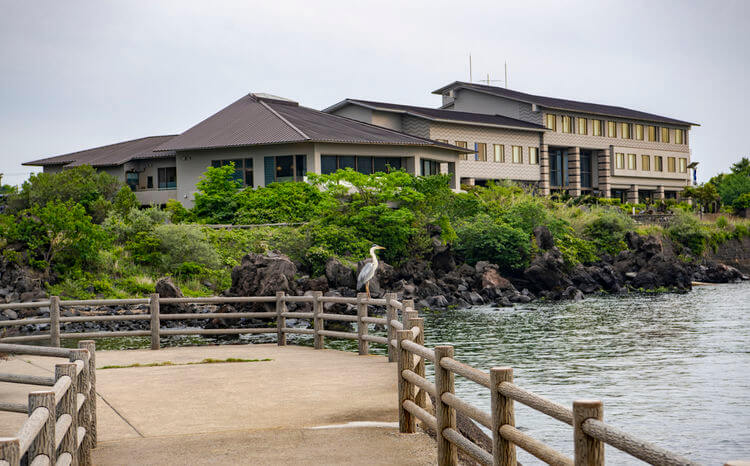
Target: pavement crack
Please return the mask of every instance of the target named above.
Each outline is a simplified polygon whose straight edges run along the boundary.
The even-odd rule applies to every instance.
[[[100,399],[106,403],[115,413],[138,434],[142,438],[147,437],[143,434],[122,414],[109,402],[99,393],[97,393]]]

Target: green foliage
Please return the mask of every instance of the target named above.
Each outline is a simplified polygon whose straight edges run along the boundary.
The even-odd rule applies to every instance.
[[[142,265],[150,265],[158,268],[161,263],[162,252],[160,240],[150,232],[144,231],[139,231],[129,240],[125,243],[125,249],[129,252],[134,263]]]
[[[698,219],[694,216],[688,213],[678,212],[675,216],[667,230],[669,237],[676,242],[692,252],[696,256],[701,254],[706,247],[708,236]]]
[[[218,254],[213,248],[200,227],[196,225],[180,224],[165,224],[155,226],[152,235],[159,241],[159,249],[161,253],[160,270],[166,273],[174,273],[183,263],[190,262],[202,265],[208,268],[214,268],[220,266],[220,258]]]
[[[303,182],[288,182],[284,183],[273,183],[265,187],[256,189],[246,188],[237,195],[237,211],[234,217],[234,222],[241,224],[287,223],[305,222],[319,215],[322,209],[331,206],[332,200],[328,193],[321,192],[318,188]]]
[[[479,261],[488,261],[498,265],[503,272],[517,272],[528,265],[530,254],[530,241],[528,235],[519,229],[495,219],[487,215],[479,215],[461,224],[457,229],[459,240],[455,248],[465,259],[468,263],[473,264]]]
[[[180,202],[175,199],[168,199],[166,206],[166,210],[169,215],[169,218],[172,223],[183,223],[194,222],[196,219],[194,213],[184,207]]]
[[[198,182],[196,186],[198,191],[195,195],[195,201],[193,211],[198,218],[205,219],[205,223],[231,223],[237,208],[237,196],[241,183],[234,178],[235,168],[233,163],[219,167],[208,167],[202,178]]]
[[[150,232],[158,225],[166,223],[169,214],[157,207],[151,207],[143,210],[137,208],[133,208],[124,216],[116,212],[114,212],[107,217],[103,223],[103,227],[116,241],[123,242],[131,240],[140,233],[146,233]]]
[[[721,229],[727,229],[729,225],[729,223],[726,217],[724,216],[719,216],[715,221],[715,226]]]
[[[742,195],[746,193],[750,193],[750,176],[742,173],[732,173],[722,177],[720,182],[717,187],[722,202],[726,205],[733,205],[735,201]]]
[[[733,164],[730,168],[731,172],[735,174],[745,175],[750,177],[750,158],[744,157],[739,161]]]
[[[745,209],[750,208],[750,191],[742,194],[736,198],[732,205],[735,210],[739,211]]]
[[[112,202],[112,208],[115,213],[125,217],[132,209],[137,209],[140,205],[133,190],[128,186],[122,186],[118,192],[116,193]]]
[[[705,183],[699,186],[695,187],[688,186],[683,189],[682,197],[690,198],[695,200],[703,206],[707,206],[715,202],[718,202],[720,198],[716,186],[710,183]]]
[[[584,233],[588,239],[592,241],[597,250],[608,254],[615,255],[626,247],[624,240],[626,232],[631,230],[635,227],[632,219],[621,213],[614,211],[606,211],[585,226]]]

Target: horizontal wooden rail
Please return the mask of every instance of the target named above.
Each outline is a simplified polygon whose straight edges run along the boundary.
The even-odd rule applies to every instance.
[[[55,466],[68,466],[72,464],[72,455],[69,453],[65,452],[58,456],[57,463],[56,461]]]
[[[60,307],[89,306],[103,306],[101,305],[110,306],[133,305],[149,304],[149,298],[133,298],[131,299],[120,299],[98,300],[71,300],[59,301]]]
[[[197,313],[175,314],[168,314],[160,313],[159,316],[160,320],[190,320],[211,319],[215,318],[220,319],[231,319],[254,318],[276,318],[277,314],[274,312],[239,312],[235,313]]]
[[[275,333],[278,331],[274,328],[266,327],[268,328],[237,328],[215,329],[170,329],[160,330],[160,334],[167,336],[171,335],[175,336],[180,335],[211,335],[234,334],[254,334]]]
[[[387,337],[366,334],[361,337],[364,341],[387,345],[388,342]]]
[[[375,324],[384,325],[387,323],[387,319],[383,318],[369,317],[362,317],[362,322],[369,324]]]
[[[296,334],[301,334],[314,335],[315,333],[314,329],[292,328],[284,327],[286,328],[282,328],[283,333]]]
[[[501,436],[542,461],[553,466],[573,466],[573,460],[560,453],[543,443],[524,433],[512,426],[508,425],[502,425],[500,429]]]
[[[82,332],[62,333],[58,334],[61,339],[75,339],[84,338],[91,339],[100,338],[121,337],[144,336],[150,335],[150,331],[146,330],[140,330],[136,331],[110,331],[88,332]]]
[[[581,426],[583,431],[587,434],[616,448],[648,463],[654,465],[670,466],[687,465],[696,465],[700,464],[692,461],[653,444],[642,440],[615,427],[595,419],[586,419]]]
[[[327,302],[341,304],[357,304],[357,298],[353,297],[339,297],[321,296],[318,300],[323,303]]]
[[[23,318],[25,319],[8,320],[0,321],[0,327],[18,326],[29,325],[43,324],[52,322],[50,318]]]
[[[80,322],[96,322],[119,321],[128,321],[149,320],[150,316],[147,314],[135,314],[133,315],[90,315],[82,316],[60,317],[59,322],[63,323]]]
[[[390,324],[394,329],[399,330],[403,330],[403,324],[397,320],[393,319],[395,320],[391,320]]]
[[[443,358],[440,362],[442,367],[477,383],[487,388],[490,388],[490,379],[489,374],[480,370],[451,358]]]
[[[287,302],[314,302],[315,297],[311,296],[299,296],[285,295],[284,300]]]
[[[404,408],[423,422],[429,427],[435,431],[437,429],[436,418],[427,411],[416,404],[410,400],[405,400],[403,404]]]
[[[320,335],[337,338],[346,339],[352,339],[356,340],[358,337],[358,333],[348,332],[344,332],[325,330],[319,330],[318,332]]]
[[[434,351],[430,349],[418,344],[407,340],[403,342],[403,348],[410,352],[433,362],[435,361],[435,355]]]
[[[38,455],[30,462],[30,466],[49,466],[51,465],[49,457],[45,455]]]
[[[0,401],[0,411],[13,412],[20,413],[24,413],[24,414],[28,412],[28,407],[25,403],[10,402]]]
[[[414,385],[425,391],[434,397],[436,396],[436,389],[435,384],[420,376],[411,370],[406,370],[402,371],[402,375],[405,380]]]
[[[194,297],[172,298],[159,298],[159,302],[162,304],[212,304],[235,303],[272,303],[276,302],[276,296],[261,296],[259,297]],[[147,298],[146,305],[150,302]]]
[[[465,437],[453,428],[447,428],[443,430],[442,434],[445,438],[465,452],[474,459],[482,464],[489,466],[493,466],[493,459],[492,455]]]
[[[446,391],[441,397],[443,402],[453,408],[465,415],[475,420],[484,426],[490,429],[492,428],[492,419],[490,414],[462,400],[454,394]]]
[[[0,382],[45,386],[54,386],[54,377],[40,376],[26,375],[18,374],[0,373]]]
[[[73,350],[65,348],[45,347],[22,345],[0,343],[0,353],[8,353],[20,355],[28,355],[39,356],[54,357],[69,358]]]
[[[312,319],[314,316],[312,312],[286,312],[282,313],[282,317],[301,319]]]
[[[317,316],[323,320],[340,321],[353,322],[357,322],[358,319],[356,315],[335,314],[327,313],[321,313]]]
[[[26,419],[20,430],[18,432],[17,437],[19,438],[20,450],[20,455],[23,456],[28,450],[34,440],[43,428],[51,413],[47,408],[39,407],[32,412]]]
[[[0,341],[9,343],[20,342],[45,341],[50,341],[50,334],[36,334],[34,335],[30,335],[0,338]]]
[[[47,307],[51,305],[51,303],[48,299],[47,301],[41,301],[21,303],[4,303],[0,304],[0,310],[11,309],[15,310],[16,309],[27,309],[32,308]]]
[[[498,387],[498,391],[505,396],[523,404],[569,425],[573,425],[573,415],[572,410],[549,400],[508,382],[502,382]]]

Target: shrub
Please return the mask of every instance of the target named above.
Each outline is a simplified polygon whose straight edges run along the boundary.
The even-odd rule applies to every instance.
[[[615,255],[626,247],[624,240],[626,232],[633,229],[634,223],[629,217],[619,212],[611,211],[603,211],[593,221],[584,227],[584,233],[586,237],[592,241],[597,250],[610,254]]]
[[[167,224],[155,226],[152,236],[159,241],[159,248],[161,252],[161,270],[171,274],[186,262],[193,262],[209,268],[218,267],[221,263],[219,255],[213,248],[200,227],[195,225],[179,224]]]
[[[465,259],[469,263],[474,264],[479,261],[488,261],[498,265],[503,272],[515,272],[527,267],[530,254],[530,241],[529,236],[519,229],[485,215],[480,215],[460,225],[457,231],[459,239],[456,245],[456,249]]]
[[[201,264],[192,261],[188,261],[179,265],[174,273],[174,275],[185,278],[194,277],[204,274],[207,270],[205,266]]]
[[[318,188],[303,182],[288,182],[284,183],[273,183],[265,187],[256,189],[246,188],[237,195],[237,211],[234,217],[235,223],[248,224],[306,222],[320,214],[321,205],[330,199],[329,194],[321,192]]]
[[[184,207],[180,202],[175,199],[168,199],[165,210],[168,212],[170,219],[172,223],[182,223],[191,222],[195,221],[195,215],[189,210]]]
[[[237,206],[237,193],[241,183],[234,178],[235,170],[234,163],[220,167],[208,167],[202,178],[198,182],[196,186],[198,191],[195,195],[195,203],[192,211],[197,217],[205,220],[209,223],[231,223]]]
[[[736,211],[740,211],[744,209],[750,208],[750,192],[746,192],[737,197],[732,204],[732,206]]]
[[[136,208],[132,208],[124,217],[115,212],[108,216],[103,223],[104,229],[112,235],[115,240],[122,242],[128,241],[140,233],[147,233],[152,231],[156,225],[164,224],[168,219],[169,214],[158,207],[154,206],[143,210]]]
[[[134,263],[144,265],[149,265],[158,268],[162,261],[162,251],[160,239],[155,236],[150,232],[142,231],[138,231],[125,245],[125,249],[129,252]]]
[[[715,221],[715,226],[718,228],[723,229],[727,229],[729,225],[729,223],[726,217],[722,215],[718,217]]]
[[[705,248],[708,236],[699,220],[694,216],[690,214],[681,212],[676,214],[667,231],[670,238],[679,244],[688,249],[695,255],[700,255]]]
[[[124,216],[128,214],[133,209],[137,209],[140,205],[133,190],[128,186],[122,186],[118,192],[114,196],[112,203],[112,210],[119,215]]]

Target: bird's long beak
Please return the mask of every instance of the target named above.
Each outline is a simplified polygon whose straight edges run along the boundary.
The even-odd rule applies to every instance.
[[[376,246],[378,247],[375,249],[383,250],[387,248],[381,246]]]

